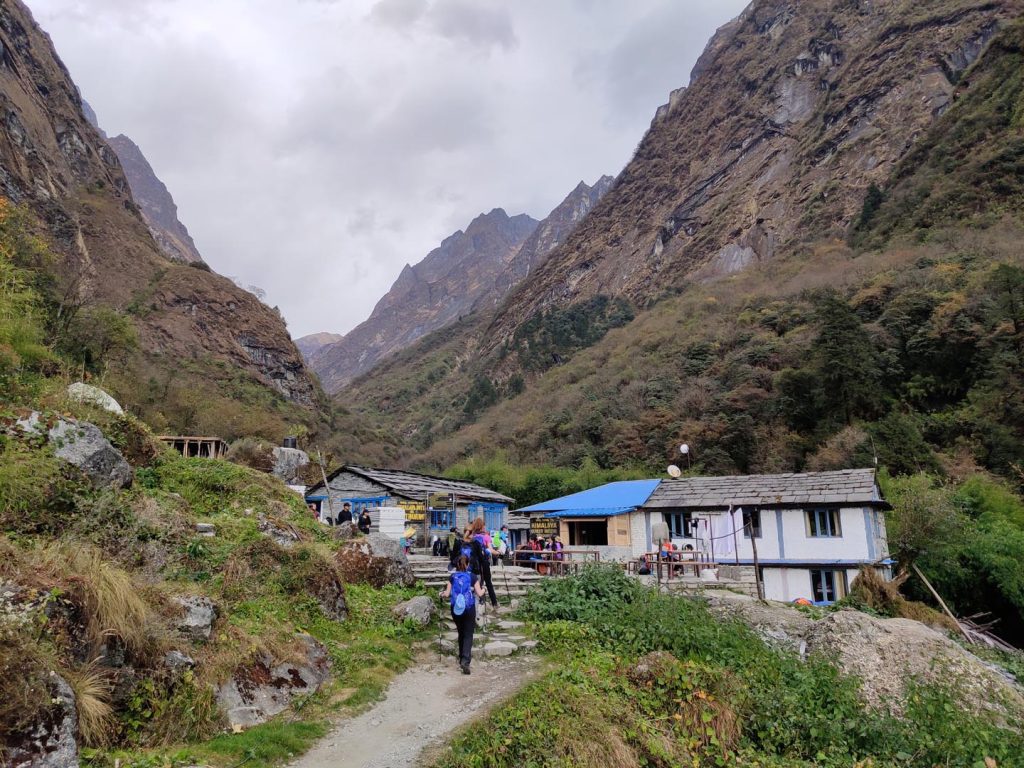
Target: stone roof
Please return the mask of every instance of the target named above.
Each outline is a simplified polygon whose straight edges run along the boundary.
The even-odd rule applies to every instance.
[[[347,465],[329,475],[330,480],[342,472],[347,471],[385,487],[397,495],[416,500],[423,500],[428,494],[454,494],[459,498],[467,500],[513,504],[514,499],[484,487],[468,482],[398,470],[371,468]]]
[[[762,475],[708,477],[690,477],[663,481],[643,506],[647,508],[726,509],[731,505],[770,506],[840,505],[850,504],[886,507],[876,486],[874,469],[854,469],[840,471]]]

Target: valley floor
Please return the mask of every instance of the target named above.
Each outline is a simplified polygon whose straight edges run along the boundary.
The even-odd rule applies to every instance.
[[[539,674],[543,665],[536,656],[518,655],[507,658],[491,659],[474,658],[470,677],[460,674],[454,657],[446,657],[439,662],[436,657],[421,657],[417,664],[394,679],[382,701],[360,716],[340,722],[333,731],[301,758],[290,764],[290,768],[404,768],[424,764],[443,749],[445,740],[456,730],[485,714],[493,707],[516,693]]]

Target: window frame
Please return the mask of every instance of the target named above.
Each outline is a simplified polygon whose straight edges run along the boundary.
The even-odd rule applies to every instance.
[[[665,524],[669,527],[670,538],[695,538],[692,531],[694,522],[692,512],[686,511],[680,512],[667,512],[663,513],[663,517]],[[673,526],[672,518],[677,518],[681,525],[678,529]]]
[[[830,568],[809,569],[811,585],[811,594],[814,602],[827,602],[834,603],[840,600],[848,594],[847,575],[845,570]],[[830,588],[823,582],[826,575],[830,576],[832,583],[830,589],[833,595],[831,599],[826,597],[826,591]],[[819,597],[819,585],[821,588],[821,597]]]
[[[834,507],[813,507],[805,510],[805,532],[809,538],[824,538],[839,539],[843,538],[841,515],[841,509]],[[828,524],[824,527],[831,532],[823,532],[820,524],[823,520]]]
[[[748,508],[744,507],[742,510],[742,530],[744,538],[750,539],[752,533],[754,538],[760,539],[763,538],[763,531],[761,511],[761,507],[754,507]],[[752,523],[748,531],[748,522]]]
[[[588,519],[574,519],[566,520],[568,531],[569,546],[595,547],[602,546],[608,546],[609,536],[608,524],[609,518],[590,518]],[[578,541],[579,537],[579,526],[584,525],[598,527],[603,523],[604,527],[604,543],[582,543]]]

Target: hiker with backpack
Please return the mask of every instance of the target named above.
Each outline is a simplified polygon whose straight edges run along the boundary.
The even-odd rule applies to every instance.
[[[456,570],[449,575],[449,580],[442,594],[442,598],[449,598],[452,618],[456,626],[458,636],[457,641],[460,668],[463,674],[469,675],[476,618],[476,602],[478,598],[483,598],[485,594],[478,575],[469,570],[469,559],[464,555],[460,555],[456,562]]]
[[[474,553],[479,553],[476,564],[471,560],[471,566],[474,571],[479,574],[489,596],[492,606],[496,608],[498,604],[496,592],[492,581],[490,557],[491,551],[489,537],[486,533],[484,517],[477,517],[471,524],[469,535],[470,540],[475,542]]]

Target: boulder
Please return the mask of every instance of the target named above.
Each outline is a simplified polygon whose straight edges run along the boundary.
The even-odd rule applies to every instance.
[[[286,522],[273,519],[260,514],[257,525],[260,532],[271,539],[280,546],[288,549],[301,541],[301,537],[296,529]]]
[[[265,653],[254,660],[237,668],[226,683],[218,687],[215,694],[217,702],[231,726],[248,727],[259,724],[286,709],[294,698],[314,693],[328,678],[330,664],[325,648],[309,635],[299,635],[298,639],[299,651],[296,659],[285,662],[277,662]]]
[[[55,673],[51,672],[50,683],[52,699],[52,706],[48,713],[27,733],[5,744],[4,765],[10,768],[78,768],[77,713],[74,693],[68,682]]]
[[[195,660],[191,657],[175,649],[167,652],[163,658],[163,666],[173,672],[178,672],[194,668],[196,664]]]
[[[124,415],[123,408],[112,396],[100,388],[79,382],[68,385],[67,394],[70,399],[79,402],[94,405],[107,411],[119,415]]]
[[[91,423],[72,419],[58,418],[55,425],[48,430],[48,438],[57,457],[79,468],[89,479],[94,487],[108,487],[123,488],[131,485],[133,478],[131,467],[121,454],[104,436],[100,429]]]
[[[308,454],[302,450],[278,446],[273,449],[273,463],[272,474],[289,484],[295,484],[299,479],[300,472],[310,461]]]
[[[182,636],[194,642],[205,642],[209,640],[214,622],[219,614],[218,608],[214,602],[207,597],[187,595],[185,596],[177,596],[173,599],[183,609],[183,614],[177,623],[176,627]]]
[[[976,711],[985,710],[1010,723],[1019,722],[1024,713],[1024,690],[945,635],[917,621],[900,618],[878,618],[855,610],[843,610],[829,614],[811,625],[806,637],[808,651],[833,659],[843,671],[860,679],[862,696],[869,705],[900,715],[905,702],[908,684],[914,681],[951,685],[959,692],[958,699],[966,708]]]
[[[413,619],[421,626],[426,626],[430,623],[436,612],[436,608],[434,600],[426,596],[418,596],[398,604],[392,609],[392,613],[399,619]]]
[[[345,581],[353,583],[368,583],[379,588],[391,583],[411,587],[415,582],[415,577],[404,552],[398,542],[378,533],[372,533],[368,536],[360,537],[344,542],[335,556]]]

